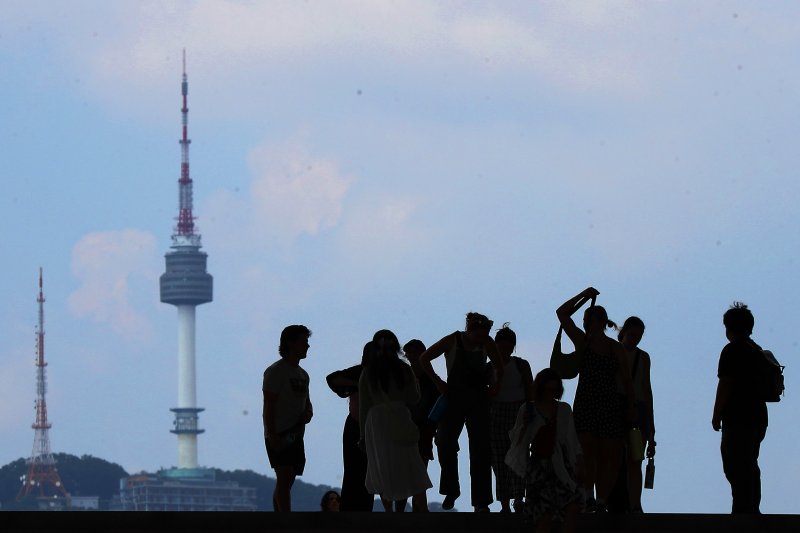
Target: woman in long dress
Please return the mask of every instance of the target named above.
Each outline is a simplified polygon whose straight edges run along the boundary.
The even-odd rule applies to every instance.
[[[370,493],[379,494],[387,512],[402,511],[406,499],[412,496],[412,509],[416,512],[427,512],[426,490],[432,486],[418,448],[419,432],[411,417],[408,406],[417,403],[420,397],[419,387],[410,366],[400,359],[400,344],[396,336],[390,330],[380,330],[373,337],[373,356],[368,367],[364,369],[359,381],[359,411],[360,433],[367,457],[367,471],[365,486]],[[393,509],[392,502],[397,502]]]

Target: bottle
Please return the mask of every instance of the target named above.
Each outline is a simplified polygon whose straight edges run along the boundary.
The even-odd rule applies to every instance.
[[[649,457],[645,472],[644,488],[649,489],[653,489],[654,485],[655,468],[654,459]]]
[[[444,395],[440,395],[429,413],[428,417],[431,422],[438,423],[441,419],[445,412],[447,407],[448,401],[447,397]]]

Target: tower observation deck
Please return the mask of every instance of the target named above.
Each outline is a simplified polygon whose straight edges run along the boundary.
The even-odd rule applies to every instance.
[[[160,278],[160,301],[177,307],[178,313],[178,406],[170,410],[175,414],[174,428],[170,431],[178,436],[178,469],[197,469],[197,435],[205,431],[198,428],[198,415],[204,409],[197,407],[196,394],[195,350],[195,307],[213,300],[213,278],[207,271],[207,254],[201,251],[201,237],[195,230],[192,208],[193,194],[189,165],[188,110],[187,102],[188,85],[184,50],[182,84],[182,136],[179,141],[181,148],[181,169],[179,181],[179,213],[170,251],[165,254],[166,270]]]

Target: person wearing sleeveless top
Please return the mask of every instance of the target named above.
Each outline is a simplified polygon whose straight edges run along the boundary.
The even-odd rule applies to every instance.
[[[494,396],[502,384],[504,369],[494,341],[489,334],[494,323],[482,314],[471,312],[466,315],[466,331],[457,331],[441,339],[429,347],[420,357],[420,365],[432,380],[441,394],[446,396],[448,403],[438,428],[435,441],[437,447],[441,471],[439,493],[445,496],[442,506],[445,510],[452,509],[460,491],[457,454],[459,450],[458,439],[465,425],[468,433],[472,507],[477,512],[488,512],[493,499],[491,484],[491,452],[489,438],[489,397]],[[433,369],[431,361],[442,355],[446,356],[447,382],[439,377]],[[491,387],[487,382],[487,359],[497,366],[496,381]]]
[[[616,327],[608,318],[606,310],[600,306],[591,306],[584,312],[583,331],[576,326],[571,316],[583,303],[599,294],[597,290],[591,287],[586,289],[560,306],[556,312],[564,331],[572,341],[578,353],[582,354],[583,359],[573,405],[575,426],[584,453],[585,471],[582,482],[587,511],[606,512],[608,499],[620,470],[624,443],[623,437],[627,419],[633,419],[635,398],[625,351],[620,343],[605,334],[606,327]],[[617,379],[619,375],[626,391],[624,405],[617,390]],[[596,502],[592,501],[593,488],[596,493]]]
[[[633,316],[625,320],[618,334],[618,339],[626,352],[631,374],[633,389],[636,396],[635,407],[635,418],[629,426],[640,430],[642,439],[642,449],[646,449],[646,457],[651,458],[655,456],[656,449],[652,386],[650,373],[651,369],[651,360],[649,354],[638,347],[645,330],[644,322],[640,318]],[[629,510],[633,513],[642,513],[641,501],[643,480],[641,466],[641,460],[630,453],[630,445],[627,446],[625,467],[628,499]]]
[[[506,465],[505,458],[511,444],[509,433],[514,426],[520,406],[527,401],[533,402],[533,377],[530,365],[525,359],[512,355],[516,345],[516,333],[506,324],[495,333],[495,340],[504,370],[503,381],[496,395],[490,401],[490,442],[492,454],[492,468],[495,474],[496,500],[500,502],[502,512],[511,512],[510,501],[513,501],[514,512],[521,512],[525,493],[525,481]],[[495,383],[496,369],[492,364],[491,369],[491,382]]]

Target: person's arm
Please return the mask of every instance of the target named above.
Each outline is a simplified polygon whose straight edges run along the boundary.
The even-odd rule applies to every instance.
[[[264,398],[263,407],[263,413],[262,413],[265,437],[269,444],[273,448],[278,448],[280,439],[277,432],[275,422],[275,405],[278,395],[274,393],[264,390],[263,393]]]
[[[654,419],[654,410],[653,395],[651,381],[651,360],[647,352],[641,351],[641,359],[643,375],[643,385],[645,397],[642,399],[645,403],[647,411],[648,418],[650,422],[650,443],[648,447],[648,455],[650,448],[655,446],[655,433],[656,431]]]
[[[534,383],[534,379],[532,374],[532,370],[529,362],[525,360],[520,358],[523,364],[521,365],[522,369],[522,374],[525,385],[526,393],[526,398],[527,402],[533,402],[535,399]]]
[[[491,337],[488,337],[484,344],[484,348],[486,351],[488,357],[495,370],[495,379],[489,388],[488,393],[492,396],[496,395],[500,389],[504,375],[504,366],[495,342]]]
[[[342,398],[349,397],[353,392],[358,390],[358,376],[360,372],[360,364],[347,369],[335,371],[326,377],[326,381],[330,389],[335,393]]]
[[[628,356],[623,346],[617,340],[610,339],[614,346],[614,351],[618,359],[618,364],[622,377],[626,403],[625,407],[626,411],[626,415],[628,422],[632,422],[635,418],[636,414],[635,409],[636,399],[631,373],[631,367],[628,360]]]
[[[577,327],[571,317],[585,302],[598,295],[599,293],[596,289],[589,287],[577,295],[564,302],[556,311],[557,316],[564,331],[576,347],[584,342],[586,335],[581,329]]]
[[[437,375],[432,366],[431,361],[444,354],[451,349],[454,341],[453,335],[448,335],[432,345],[421,354],[419,358],[420,366],[425,373],[430,377],[434,384],[441,394],[446,394],[447,390],[447,383]]]
[[[733,386],[733,382],[734,378],[729,376],[724,376],[719,378],[712,419],[712,426],[715,431],[719,431],[721,428],[721,418],[727,404],[728,404]]]

